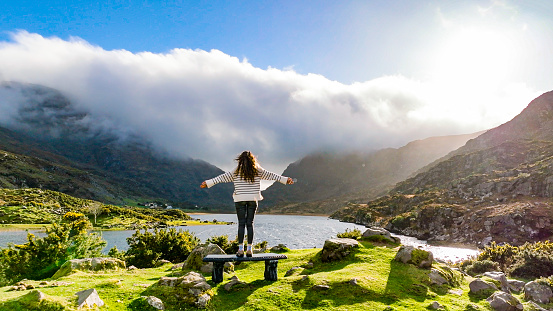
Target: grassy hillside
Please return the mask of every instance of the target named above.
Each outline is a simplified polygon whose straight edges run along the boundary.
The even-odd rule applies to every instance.
[[[85,214],[96,227],[103,228],[136,228],[169,225],[185,224],[185,220],[189,222],[192,218],[180,210],[176,209],[165,210],[126,206],[105,205],[99,202],[77,198],[56,191],[37,189],[0,189],[0,224],[48,224],[60,222],[63,215],[68,212],[76,212]],[[93,218],[96,213],[96,224]]]
[[[318,258],[321,249],[294,250],[287,253],[288,259],[279,261],[278,281],[272,282],[263,280],[264,262],[243,263],[235,267],[235,272],[224,275],[224,281],[217,285],[210,281],[211,275],[205,275],[213,289],[214,296],[207,309],[212,310],[401,310],[425,310],[433,301],[437,301],[448,310],[489,310],[489,306],[484,298],[468,295],[470,278],[462,279],[459,286],[453,287],[430,285],[428,277],[429,270],[422,270],[410,265],[392,261],[398,249],[382,246],[377,246],[362,241],[360,249],[343,261],[334,263],[322,263]],[[47,286],[41,287],[38,281],[25,281],[34,285],[50,299],[55,301],[60,310],[73,310],[76,299],[74,293],[94,287],[106,304],[108,310],[126,310],[130,303],[141,296],[152,295],[163,298],[163,291],[156,283],[161,276],[175,276],[168,264],[158,268],[91,273],[81,272],[54,280],[66,285],[55,287]],[[36,310],[32,304],[25,305],[23,296],[29,291],[9,291],[9,287],[2,287],[0,291],[0,310]],[[227,291],[223,287],[234,274],[247,285]],[[171,303],[165,300],[167,310],[196,310],[182,302],[178,304]],[[283,275],[293,267],[299,267],[310,261],[314,262],[313,268],[301,268],[288,277]],[[316,290],[313,285],[329,285],[329,290]],[[349,283],[353,278],[357,278],[357,284]],[[302,280],[303,276],[308,276],[307,280]]]

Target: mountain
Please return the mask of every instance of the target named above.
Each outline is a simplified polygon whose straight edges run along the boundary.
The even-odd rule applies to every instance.
[[[295,177],[299,181],[292,187],[288,187],[283,191],[283,185],[276,183],[270,187],[264,192],[265,200],[263,206],[272,206],[264,211],[286,213],[301,213],[330,214],[348,202],[364,202],[369,199],[374,198],[392,188],[394,184],[405,179],[415,172],[428,164],[465,144],[469,140],[479,135],[483,132],[471,134],[435,137],[414,141],[398,149],[389,148],[369,153],[352,153],[341,155],[330,153],[321,153],[310,155],[288,166],[282,175]]]
[[[548,92],[535,99],[517,116],[510,121],[471,140],[425,171],[397,184],[387,195],[364,204],[351,205],[335,213],[332,217],[342,220],[386,227],[393,231],[435,241],[483,244],[492,241],[520,244],[530,240],[543,240],[553,237],[553,92]]]
[[[10,188],[35,187],[60,191],[75,196],[109,203],[120,204],[129,199],[141,201],[148,200],[161,200],[174,202],[184,207],[202,206],[222,210],[232,208],[231,196],[232,185],[223,185],[209,192],[200,190],[199,185],[205,179],[222,173],[223,171],[206,162],[192,159],[175,159],[153,148],[149,141],[135,134],[120,135],[116,127],[104,127],[100,125],[110,121],[95,119],[85,111],[79,110],[68,98],[58,91],[44,86],[11,82],[0,83],[0,107],[10,107],[11,115],[0,118],[0,155],[5,154],[0,179],[1,186]]]

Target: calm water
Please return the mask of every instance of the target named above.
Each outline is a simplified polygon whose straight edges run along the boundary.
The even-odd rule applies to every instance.
[[[340,222],[326,217],[314,216],[267,215],[255,215],[255,230],[254,243],[268,240],[269,246],[284,244],[291,249],[322,248],[326,239],[335,238],[337,234],[349,230],[358,229],[362,232],[366,230],[364,226]],[[403,244],[416,246],[432,251],[436,259],[458,261],[478,253],[476,250],[448,247],[440,247],[428,245],[425,241],[421,241],[411,237],[396,235],[400,238]],[[237,232],[237,224],[231,225],[213,225],[180,227],[176,228],[191,231],[203,241],[213,236],[228,235],[230,239],[234,239]],[[130,229],[123,231],[103,231],[99,232],[107,243],[105,253],[115,245],[120,250],[126,250],[128,246],[126,241],[135,231]],[[8,242],[17,244],[26,242],[26,231],[0,231],[0,247],[5,247]],[[202,220],[212,220],[237,222],[236,214],[206,214],[204,215],[192,215],[192,217]],[[41,232],[32,232],[40,237]]]

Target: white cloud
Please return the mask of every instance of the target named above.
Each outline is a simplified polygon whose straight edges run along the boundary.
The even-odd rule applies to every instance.
[[[266,167],[277,171],[308,153],[322,149],[374,149],[405,144],[410,141],[430,136],[469,133],[496,126],[512,118],[526,106],[537,94],[524,85],[506,85],[478,94],[449,85],[417,81],[400,76],[389,76],[361,83],[346,85],[315,74],[302,75],[290,70],[254,68],[250,63],[216,50],[211,51],[175,49],[166,54],[134,53],[122,50],[108,51],[77,38],[67,40],[48,38],[25,32],[19,32],[13,35],[12,41],[0,43],[0,79],[39,84],[57,89],[69,96],[76,106],[123,129],[135,131],[150,139],[158,146],[177,156],[200,158],[226,169],[230,169],[234,156],[244,149],[252,150]],[[10,108],[0,104],[1,114],[5,114]]]

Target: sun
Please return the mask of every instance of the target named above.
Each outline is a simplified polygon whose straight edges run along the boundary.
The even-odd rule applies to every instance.
[[[440,79],[459,86],[468,85],[475,87],[479,85],[487,85],[500,83],[512,74],[513,63],[516,58],[518,47],[516,46],[514,38],[509,37],[508,33],[503,33],[498,30],[472,27],[459,30],[458,32],[450,35],[445,41],[440,44],[435,58],[433,62],[434,67],[433,74],[436,79]]]

